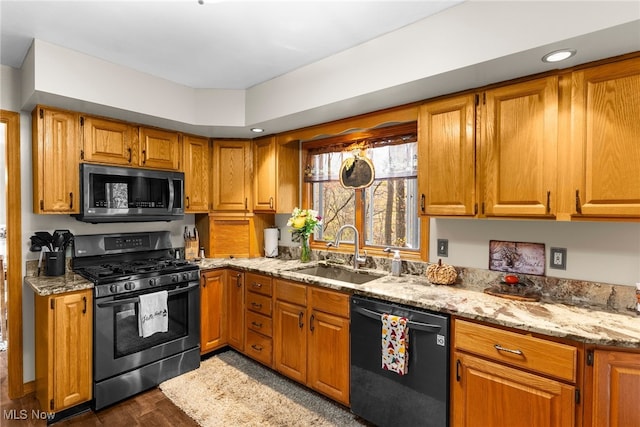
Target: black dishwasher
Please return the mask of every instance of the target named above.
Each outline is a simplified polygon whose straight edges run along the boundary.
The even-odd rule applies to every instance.
[[[350,335],[351,361],[350,391],[351,395],[351,412],[378,426],[423,426],[448,427],[449,395],[449,316],[392,303],[355,296],[351,299],[351,331]],[[408,372],[404,375],[382,369],[382,334],[381,317],[384,313],[407,318],[409,335],[408,352]]]

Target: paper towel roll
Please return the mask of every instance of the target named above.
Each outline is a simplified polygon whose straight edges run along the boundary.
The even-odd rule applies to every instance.
[[[278,257],[278,242],[279,228],[264,228],[264,248],[266,257]]]

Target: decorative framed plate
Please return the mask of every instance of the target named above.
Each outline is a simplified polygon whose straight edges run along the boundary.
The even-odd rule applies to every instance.
[[[374,166],[368,158],[357,155],[343,160],[340,169],[340,182],[343,187],[353,189],[365,188],[369,186],[373,183],[375,176]]]

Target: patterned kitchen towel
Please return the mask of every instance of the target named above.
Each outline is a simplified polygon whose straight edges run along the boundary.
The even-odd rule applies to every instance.
[[[391,371],[403,376],[408,373],[409,351],[409,338],[408,319],[404,317],[392,315],[385,313],[381,315],[382,329],[382,369]]]
[[[160,291],[154,293],[144,294],[139,296],[140,301],[139,305],[138,326],[139,336],[145,338],[150,336],[158,332],[168,332],[168,307],[167,305],[168,291]]]

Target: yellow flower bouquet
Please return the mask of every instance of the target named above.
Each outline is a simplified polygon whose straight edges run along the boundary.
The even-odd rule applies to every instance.
[[[308,262],[310,258],[309,238],[316,228],[322,225],[322,218],[317,211],[310,209],[300,209],[296,207],[293,211],[291,218],[287,221],[287,226],[292,227],[291,231],[292,235],[292,241],[301,241],[301,262]]]

